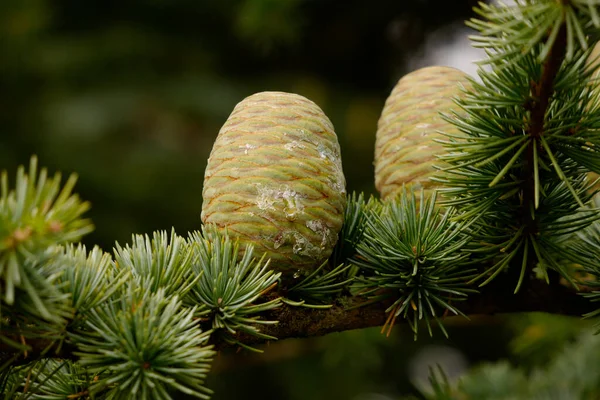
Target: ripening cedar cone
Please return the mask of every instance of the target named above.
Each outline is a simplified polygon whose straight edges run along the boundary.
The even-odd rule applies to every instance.
[[[252,244],[258,257],[266,252],[271,261],[271,267],[286,274],[307,273],[317,267],[330,256],[341,229],[346,201],[345,179],[343,175],[339,144],[331,122],[315,103],[299,95],[279,92],[261,92],[248,97],[237,105],[219,132],[208,161],[203,188],[202,222],[214,225],[240,239],[241,246]]]
[[[462,94],[462,87],[469,87],[468,75],[454,68],[435,66],[420,69],[402,77],[392,91],[386,102],[378,123],[375,150],[375,185],[383,199],[395,196],[402,188],[403,183],[408,188],[430,190],[435,187],[435,183],[428,180],[437,172],[433,166],[441,164],[435,155],[443,153],[445,147],[433,140],[443,138],[437,131],[443,131],[449,133],[459,133],[456,128],[441,118],[439,112],[448,113],[459,110],[452,99]]]

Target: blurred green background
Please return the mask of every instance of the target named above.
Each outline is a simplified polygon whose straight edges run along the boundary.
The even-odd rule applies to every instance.
[[[129,242],[132,233],[145,233],[173,227],[181,234],[199,228],[203,174],[214,138],[236,103],[256,91],[275,90],[295,92],[316,101],[331,119],[339,136],[349,191],[374,192],[372,160],[377,121],[386,97],[397,80],[406,72],[430,64],[455,66],[473,72],[472,59],[480,56],[469,49],[462,21],[472,16],[473,0],[129,0],[0,0],[0,168],[12,172],[36,153],[49,170],[79,173],[78,193],[92,204],[91,216],[97,229],[83,241],[111,250],[115,242]],[[450,323],[451,340],[421,338],[416,344],[411,334],[399,326],[388,340],[373,329],[270,345],[262,358],[243,353],[219,355],[209,385],[216,390],[215,400],[248,398],[385,400],[416,392],[426,380],[428,364],[441,363],[451,377],[459,374],[471,363],[508,357],[521,365],[538,365],[579,328],[578,322],[541,316],[511,318],[487,318]]]
[[[340,139],[349,190],[373,191],[373,148],[377,121],[385,99],[398,79],[422,53],[429,34],[469,18],[473,1],[419,0],[370,1],[281,0],[1,0],[0,5],[0,167],[13,170],[36,153],[42,164],[65,173],[76,172],[81,176],[76,190],[94,206],[89,214],[97,228],[85,241],[111,250],[115,240],[128,241],[131,234],[175,227],[180,234],[199,227],[203,174],[212,143],[235,104],[252,93],[265,90],[291,91],[304,95],[319,104],[333,122]]]

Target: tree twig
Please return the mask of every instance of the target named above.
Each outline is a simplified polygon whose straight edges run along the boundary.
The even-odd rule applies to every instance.
[[[263,318],[280,321],[275,325],[268,325],[261,327],[261,331],[278,339],[316,337],[336,332],[384,325],[388,315],[385,311],[389,304],[379,302],[360,307],[365,299],[358,297],[342,297],[330,309],[316,309],[290,306],[285,304],[266,313]],[[535,279],[520,292],[514,294],[509,275],[504,278],[495,280],[480,294],[470,296],[468,300],[456,303],[457,308],[468,315],[490,315],[534,311],[565,315],[579,316],[593,309],[593,305],[586,299],[576,294],[572,288],[553,282],[549,285],[542,281]],[[51,344],[47,339],[28,340],[30,348],[27,358],[20,357],[19,363],[29,362],[41,356],[41,352]],[[45,354],[50,357],[75,359],[75,347],[64,342],[59,353],[52,349]],[[251,345],[265,343],[265,340],[250,335],[240,334],[236,338],[243,343]],[[13,356],[16,350],[4,344],[0,344],[0,359],[9,356]],[[232,346],[228,343],[219,340],[217,335],[213,343],[218,350]],[[395,323],[402,324],[402,320],[398,319]]]

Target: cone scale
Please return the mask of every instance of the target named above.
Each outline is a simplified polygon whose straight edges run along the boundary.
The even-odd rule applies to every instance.
[[[262,92],[250,96],[239,103],[221,129],[213,146],[206,169],[203,190],[202,221],[206,224],[213,224],[230,235],[239,238],[242,247],[252,244],[258,257],[265,253],[271,260],[270,267],[286,274],[305,274],[311,272],[330,256],[341,229],[346,201],[345,179],[343,175],[339,144],[331,122],[315,103],[299,95],[279,92]]]

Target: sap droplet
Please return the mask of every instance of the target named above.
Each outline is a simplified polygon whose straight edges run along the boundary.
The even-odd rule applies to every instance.
[[[294,254],[311,257],[311,258],[318,259],[322,256],[323,247],[312,244],[307,238],[296,232],[292,235],[295,242],[292,248]]]
[[[285,236],[281,233],[280,233],[275,237],[274,244],[274,249],[278,249],[285,241]]]
[[[257,148],[257,146],[246,143],[244,146],[237,146],[240,148],[244,149],[244,154],[248,155],[248,150]]]
[[[293,141],[285,144],[284,147],[286,150],[291,151],[292,151],[297,148],[303,149],[307,147],[306,146],[299,142],[295,140]]]
[[[299,243],[295,243],[293,246],[293,253],[296,254],[300,254],[303,250],[304,249],[302,245]]]
[[[297,216],[296,210],[292,208],[287,208],[287,207],[283,209],[285,216],[288,221],[295,221]]]
[[[275,202],[279,200],[283,201],[284,206],[283,211],[286,216],[289,220],[293,220],[296,218],[297,214],[303,212],[304,206],[301,201],[302,195],[295,191],[290,189],[289,185],[281,185],[275,188],[256,184],[258,194],[256,203],[259,208],[263,210],[275,210]]]
[[[331,239],[331,234],[330,230],[324,222],[319,220],[311,220],[306,223],[306,226],[314,232],[321,235],[321,248],[323,249]]]

